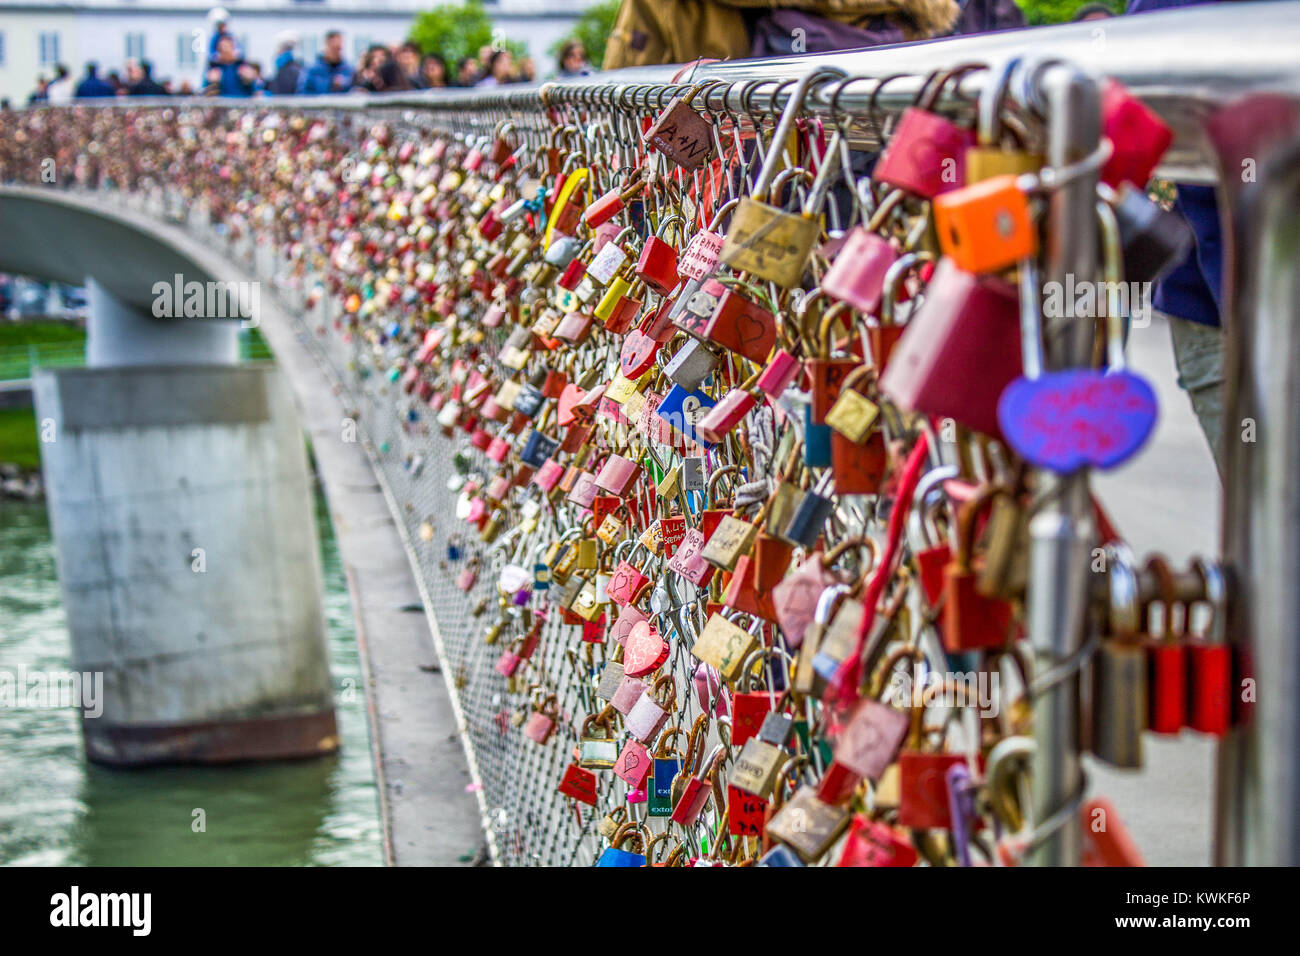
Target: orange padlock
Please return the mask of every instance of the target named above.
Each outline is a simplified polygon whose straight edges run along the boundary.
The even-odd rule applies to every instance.
[[[936,229],[941,249],[962,270],[975,274],[1001,271],[1035,254],[1038,248],[1037,235],[1027,194],[1017,184],[1019,176],[1008,174],[987,179],[936,197],[933,201]]]

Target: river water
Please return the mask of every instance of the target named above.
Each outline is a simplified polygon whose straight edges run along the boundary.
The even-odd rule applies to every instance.
[[[326,506],[318,495],[316,513],[322,547],[326,609],[341,749],[335,756],[304,761],[212,768],[111,769],[86,763],[75,709],[18,709],[0,706],[0,865],[380,865],[382,861],[377,795],[369,747],[369,730],[350,600]],[[14,672],[20,664],[31,670],[69,670],[69,644],[47,514],[42,505],[0,501],[0,667]]]

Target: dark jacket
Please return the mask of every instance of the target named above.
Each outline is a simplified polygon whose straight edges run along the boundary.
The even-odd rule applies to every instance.
[[[292,94],[298,91],[299,85],[302,81],[303,69],[302,64],[297,61],[290,52],[284,52],[276,60],[276,73],[267,85],[267,92],[279,95]]]
[[[1214,187],[1179,184],[1177,188],[1178,196],[1174,208],[1186,218],[1195,235],[1195,243],[1188,257],[1159,279],[1153,298],[1154,307],[1172,316],[1209,325],[1220,325],[1222,278],[1222,238]],[[1209,3],[1216,0],[1131,0],[1127,12],[1131,14]]]
[[[115,91],[112,85],[96,76],[87,76],[77,85],[74,95],[78,98],[93,98],[110,97],[115,95]]]
[[[329,63],[322,53],[313,65],[300,76],[300,87],[299,92],[309,94],[327,94],[347,91],[352,86],[353,68],[344,59],[336,63]]]

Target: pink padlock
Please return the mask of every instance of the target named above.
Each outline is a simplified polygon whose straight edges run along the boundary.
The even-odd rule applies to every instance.
[[[882,299],[885,277],[890,267],[898,259],[898,254],[889,241],[863,227],[857,227],[850,234],[821,282],[821,288],[828,295],[851,306],[865,315],[874,314],[879,307]]]
[[[714,702],[712,713],[714,717],[723,717],[730,713],[730,705],[729,692],[716,669],[701,661],[694,672],[693,679],[699,705],[702,711],[709,712],[710,701]]]
[[[638,741],[632,740],[625,745],[618,758],[613,768],[614,774],[624,780],[630,788],[635,789],[642,787],[652,764],[651,757],[645,746]]]
[[[621,608],[618,617],[610,628],[609,638],[621,646],[625,643],[633,627],[638,623],[648,621],[648,617],[629,603]]]
[[[640,467],[636,461],[611,453],[595,478],[595,482],[598,487],[614,495],[625,496],[640,474]]]
[[[802,364],[798,358],[783,349],[777,349],[759,376],[755,387],[774,400],[778,400],[802,369]]]
[[[669,562],[669,568],[700,588],[707,586],[715,570],[701,555],[706,541],[703,532],[697,528],[691,528],[686,533]]]
[[[486,450],[486,455],[492,460],[498,463],[503,462],[509,453],[510,447],[509,443],[505,439],[498,437],[494,437]]]
[[[537,470],[533,476],[532,482],[548,494],[553,490],[566,471],[566,467],[553,459],[547,459]]]
[[[746,389],[736,388],[730,391],[697,422],[695,428],[696,434],[707,442],[714,443],[720,442],[757,404],[757,398]]]
[[[630,712],[637,702],[649,689],[649,685],[641,680],[624,676],[610,701],[610,705],[617,711],[625,716]]]
[[[625,727],[632,736],[644,744],[652,741],[659,736],[670,715],[676,708],[676,696],[673,678],[669,675],[664,675],[657,680],[651,690],[646,692],[640,697],[626,716],[624,723]]]

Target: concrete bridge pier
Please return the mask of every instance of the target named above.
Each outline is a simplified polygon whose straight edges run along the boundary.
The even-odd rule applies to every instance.
[[[338,745],[325,634],[320,556],[302,433],[287,385],[272,365],[236,366],[238,321],[156,318],[146,308],[123,301],[92,278],[86,369],[37,370],[32,387],[42,436],[42,464],[76,671],[103,673],[102,714],[82,716],[88,758],[114,765],[290,758],[333,752]]]

